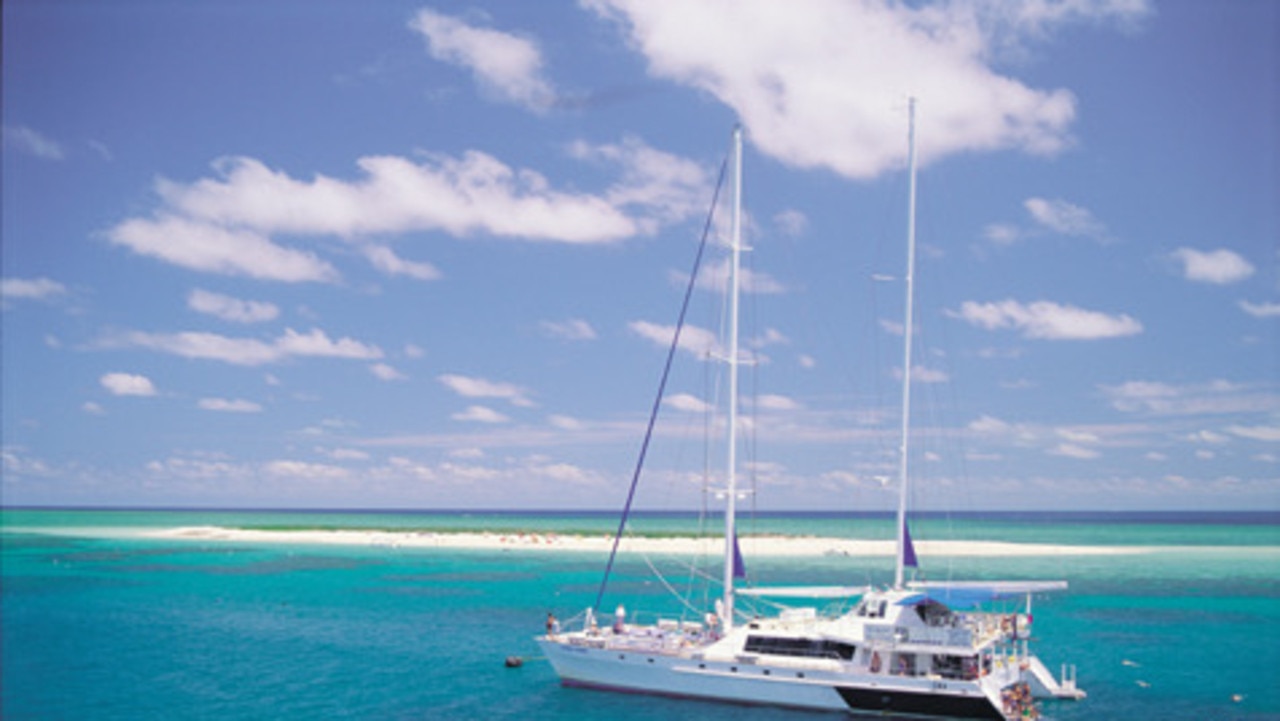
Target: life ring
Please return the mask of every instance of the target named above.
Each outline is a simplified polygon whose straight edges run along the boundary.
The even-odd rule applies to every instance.
[[[870,663],[870,673],[876,674],[880,672],[881,664],[881,659],[878,652],[873,652]]]

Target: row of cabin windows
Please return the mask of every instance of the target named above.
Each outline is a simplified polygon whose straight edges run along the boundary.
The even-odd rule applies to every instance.
[[[744,649],[745,652],[780,656],[835,659],[852,661],[856,649],[855,645],[833,641],[817,639],[753,636],[748,636]]]

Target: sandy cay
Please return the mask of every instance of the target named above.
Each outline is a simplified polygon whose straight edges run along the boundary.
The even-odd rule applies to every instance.
[[[571,535],[552,533],[486,532],[433,532],[354,530],[260,530],[202,526],[169,529],[148,534],[153,537],[199,541],[359,546],[382,546],[396,548],[428,548],[481,550],[608,552],[614,542],[611,535]],[[742,537],[740,541],[743,552],[748,555],[782,557],[847,556],[893,556],[895,547],[894,541],[812,537],[760,535]],[[1144,548],[1116,546],[1082,546],[984,541],[916,541],[914,545],[919,553],[931,556],[982,557],[1111,555],[1143,552]],[[695,555],[720,552],[723,547],[720,538],[670,537],[637,537],[623,536],[619,551],[650,554]]]

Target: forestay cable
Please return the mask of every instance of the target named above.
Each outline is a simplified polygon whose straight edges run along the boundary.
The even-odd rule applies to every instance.
[[[640,476],[651,440],[669,376],[678,347],[685,320],[712,225],[728,162],[727,157],[721,165],[710,208],[705,221],[701,237],[671,343],[636,464],[621,518],[593,609],[598,612],[610,577],[620,543],[631,509]]]

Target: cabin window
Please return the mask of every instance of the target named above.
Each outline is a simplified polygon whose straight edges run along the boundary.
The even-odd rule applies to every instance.
[[[933,655],[932,660],[932,672],[944,678],[972,680],[978,678],[978,657],[971,656]]]
[[[759,636],[751,635],[747,639],[744,649],[746,652],[768,655],[810,658],[825,658],[849,661],[853,659],[856,649],[854,645],[830,640],[818,639]]]

